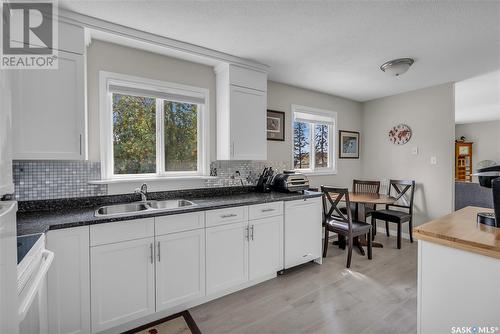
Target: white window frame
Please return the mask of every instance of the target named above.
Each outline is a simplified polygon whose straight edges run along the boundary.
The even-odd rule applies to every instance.
[[[337,174],[337,160],[336,156],[337,134],[338,123],[337,122],[337,112],[300,105],[291,105],[292,115],[291,119],[292,139],[292,165],[295,171],[308,175]],[[315,131],[314,124],[322,124],[322,122],[320,121],[308,123],[310,127],[309,135],[310,149],[310,167],[306,169],[295,169],[294,160],[294,124],[296,117],[296,113],[302,113],[307,114],[312,118],[316,117],[321,118],[330,118],[333,124],[328,124],[328,167],[315,167],[315,146],[314,137]]]
[[[99,94],[100,136],[101,176],[103,180],[127,180],[161,178],[198,177],[208,175],[209,167],[210,138],[209,133],[209,122],[210,118],[209,105],[209,93],[208,89],[128,75],[104,71],[99,71]],[[165,171],[163,125],[164,117],[162,100],[157,99],[156,126],[157,139],[156,144],[156,172],[141,174],[114,174],[113,134],[112,109],[112,94],[109,90],[109,85],[118,83],[131,88],[157,90],[165,93],[204,98],[205,104],[198,104],[197,135],[198,154],[197,161],[197,171]]]

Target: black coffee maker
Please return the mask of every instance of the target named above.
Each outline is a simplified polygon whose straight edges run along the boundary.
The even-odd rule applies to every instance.
[[[478,213],[477,218],[478,223],[479,223],[500,228],[500,165],[493,166],[479,169],[475,175],[478,176],[480,185],[488,188],[492,188],[494,209],[494,213]]]

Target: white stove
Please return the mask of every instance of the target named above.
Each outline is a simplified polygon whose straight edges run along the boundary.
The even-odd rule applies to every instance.
[[[45,249],[45,236],[41,234],[18,237],[18,255],[20,253],[19,248],[26,247],[27,251],[25,255],[18,264],[17,269],[18,284],[17,287],[19,306],[18,310],[21,333],[38,333],[42,334],[48,332],[47,315],[47,298],[46,293],[47,287],[46,276],[54,258],[54,253]],[[21,254],[25,252],[21,251]]]

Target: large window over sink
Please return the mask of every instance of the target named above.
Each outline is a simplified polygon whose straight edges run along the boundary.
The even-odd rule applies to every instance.
[[[335,158],[335,148],[334,144],[336,127],[336,122],[337,114],[334,112],[304,106],[292,105],[293,121],[293,165],[295,170],[305,173],[336,173]]]
[[[105,72],[100,72],[102,122],[101,135],[103,170],[103,177],[107,179],[205,175],[207,167],[208,140],[205,139],[207,134],[207,110],[208,90],[199,88]]]

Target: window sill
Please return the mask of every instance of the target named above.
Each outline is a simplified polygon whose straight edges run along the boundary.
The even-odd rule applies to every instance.
[[[320,171],[305,171],[295,170],[296,173],[299,173],[308,176],[319,176],[332,175],[336,175],[337,173],[337,171],[336,170]]]
[[[120,178],[101,180],[95,180],[89,181],[86,183],[91,184],[99,185],[106,184],[133,183],[142,182],[166,182],[171,181],[194,180],[201,180],[214,179],[218,177],[212,176],[203,176],[195,175],[187,176],[158,176],[127,178]]]

